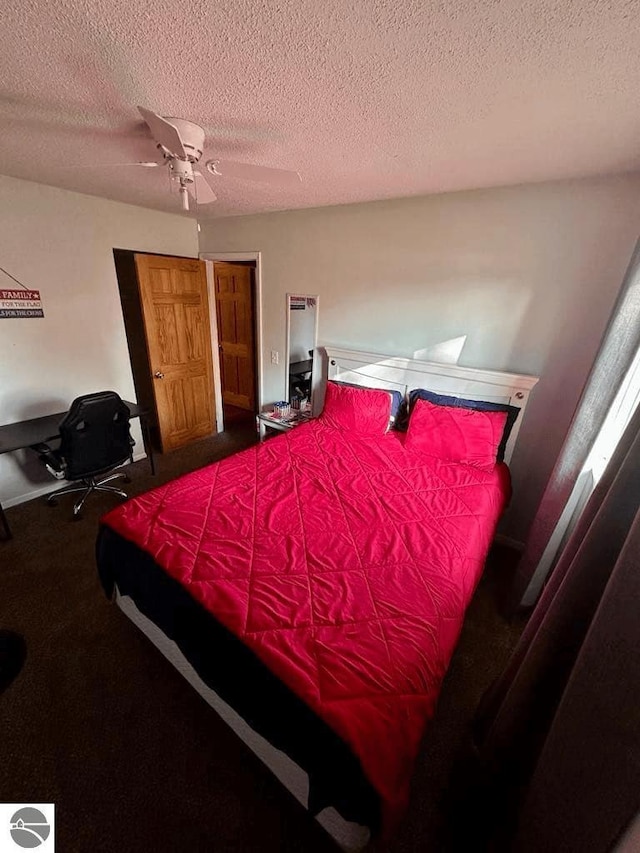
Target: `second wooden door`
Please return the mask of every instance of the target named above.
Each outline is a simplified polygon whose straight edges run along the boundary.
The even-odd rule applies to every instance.
[[[256,385],[254,341],[253,267],[236,264],[219,262],[214,264],[215,295],[221,370],[222,398],[224,403],[255,412]]]

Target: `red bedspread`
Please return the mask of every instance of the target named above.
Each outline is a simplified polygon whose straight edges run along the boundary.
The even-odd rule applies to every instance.
[[[145,551],[239,638],[348,743],[381,798],[387,829],[406,804],[412,767],[426,722],[433,716],[440,685],[460,632],[464,612],[478,580],[509,488],[507,467],[500,465],[493,472],[437,460],[404,448],[403,437],[393,432],[378,438],[357,438],[316,421],[183,477],[132,500],[108,514],[103,522]]]

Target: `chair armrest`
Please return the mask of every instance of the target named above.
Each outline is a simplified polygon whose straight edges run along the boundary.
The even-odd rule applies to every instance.
[[[45,443],[38,443],[29,448],[39,454],[39,459],[45,466],[49,472],[57,479],[65,479],[66,471],[66,465],[64,461],[50,446]]]

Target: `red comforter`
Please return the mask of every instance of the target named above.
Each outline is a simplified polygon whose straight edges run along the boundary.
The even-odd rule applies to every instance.
[[[459,635],[466,606],[474,590],[509,489],[507,468],[501,464],[491,471],[445,462],[405,449],[403,437],[394,432],[378,438],[355,437],[315,421],[133,499],[108,514],[103,522],[145,551],[241,640],[348,743],[381,798],[384,821],[388,829],[406,804],[412,767],[426,722],[432,717],[441,683]]]

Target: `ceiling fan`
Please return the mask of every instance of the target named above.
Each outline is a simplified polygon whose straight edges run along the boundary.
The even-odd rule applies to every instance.
[[[188,120],[161,116],[139,105],[138,110],[146,123],[163,157],[162,163],[153,161],[122,164],[149,168],[167,166],[172,180],[178,184],[183,209],[189,211],[189,193],[193,196],[198,205],[213,203],[217,198],[207,178],[202,172],[194,168],[203,155],[205,132],[202,127]],[[222,178],[229,177],[268,183],[284,186],[293,186],[301,183],[301,176],[295,171],[216,159],[210,159],[205,162],[205,169],[212,175]]]

